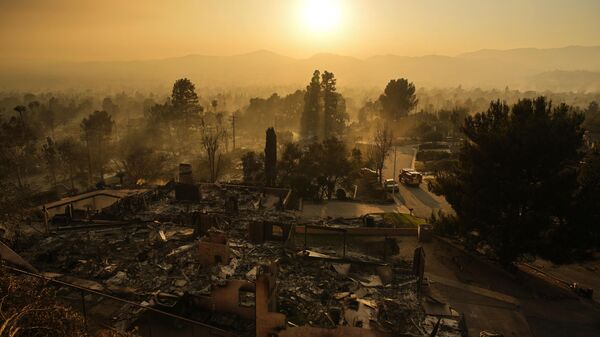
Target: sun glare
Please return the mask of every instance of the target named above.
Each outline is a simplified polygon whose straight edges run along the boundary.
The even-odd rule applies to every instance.
[[[325,33],[330,32],[337,28],[341,19],[341,6],[339,0],[305,0],[303,6],[301,15],[302,19],[302,25],[304,26],[314,33]]]

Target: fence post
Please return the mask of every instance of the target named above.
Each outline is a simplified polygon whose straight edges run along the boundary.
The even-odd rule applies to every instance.
[[[308,228],[308,224],[305,224],[304,231],[304,250],[307,250],[307,236]]]
[[[345,230],[343,233],[343,258],[347,257],[346,256],[346,239],[347,233]]]
[[[81,290],[80,295],[81,295],[82,307],[84,323],[84,326],[86,333],[88,332],[87,319],[86,307],[85,302],[85,297],[84,292],[85,291]]]
[[[387,262],[387,247],[388,239],[387,241],[388,237],[386,235],[384,238],[384,261]]]

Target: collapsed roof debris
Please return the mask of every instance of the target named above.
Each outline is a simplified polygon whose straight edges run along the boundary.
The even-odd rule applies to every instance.
[[[416,336],[430,334],[436,326],[441,336],[460,336],[460,326],[454,330],[453,320],[458,322],[456,311],[431,314],[431,305],[425,307],[418,295],[422,274],[413,272],[412,261],[387,262],[379,257],[367,255],[354,247],[346,248],[346,229],[320,227],[344,238],[344,253],[296,237],[297,229],[310,227],[299,225],[294,212],[284,210],[290,191],[217,184],[195,185],[199,197],[197,201],[183,200],[176,193],[176,185],[172,183],[164,187],[131,194],[83,219],[71,219],[67,225],[50,225],[54,232],[50,235],[31,238],[30,248],[19,251],[20,256],[48,277],[139,303],[139,309],[124,304],[111,313],[113,326],[125,329],[141,323],[146,308],[155,307],[165,308],[240,336]],[[381,241],[390,255],[398,252],[396,241],[382,236]],[[443,317],[443,324],[437,324],[437,317]],[[319,227],[311,224],[311,231]]]

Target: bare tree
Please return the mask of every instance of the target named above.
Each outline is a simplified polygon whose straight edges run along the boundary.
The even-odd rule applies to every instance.
[[[212,126],[204,124],[201,127],[201,142],[206,154],[209,165],[210,177],[210,182],[215,182],[219,174],[221,159],[221,155],[219,151],[222,142],[225,136],[225,129],[219,124]]]
[[[382,173],[384,166],[385,160],[389,154],[392,147],[392,140],[393,136],[391,130],[385,125],[377,127],[373,141],[374,142],[371,154],[373,160],[374,160],[380,184],[382,181]]]

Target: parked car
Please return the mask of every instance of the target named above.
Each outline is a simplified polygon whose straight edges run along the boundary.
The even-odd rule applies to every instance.
[[[393,179],[387,179],[383,182],[383,186],[386,191],[391,192],[399,191],[399,184]]]
[[[375,170],[368,168],[365,167],[360,169],[361,173],[365,176],[376,176],[379,174]]]

